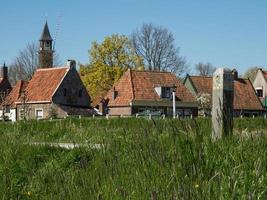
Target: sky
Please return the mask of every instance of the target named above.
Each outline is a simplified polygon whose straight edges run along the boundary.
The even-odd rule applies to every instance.
[[[60,58],[61,62],[65,63],[67,59],[74,59],[78,62],[84,64],[89,62],[88,51],[93,41],[101,42],[105,37],[115,33],[122,34],[129,36],[133,31],[144,23],[152,23],[166,28],[173,33],[175,40],[175,45],[180,48],[180,55],[185,56],[190,67],[194,68],[195,64],[199,62],[209,62],[218,67],[236,68],[242,75],[248,67],[257,66],[267,68],[267,0],[261,0],[188,0],[184,1],[178,0],[99,0],[95,1],[87,0],[48,0],[44,1],[28,0],[0,0],[0,42],[0,66],[4,61],[8,66],[23,48],[29,43],[38,42],[46,19],[47,19],[52,37],[56,39],[55,49]]]

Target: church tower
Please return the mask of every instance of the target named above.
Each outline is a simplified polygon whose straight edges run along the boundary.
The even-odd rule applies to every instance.
[[[39,68],[49,68],[53,67],[53,52],[54,54],[53,47],[53,40],[50,34],[47,22],[46,22],[40,39],[39,42],[40,42],[39,57]]]

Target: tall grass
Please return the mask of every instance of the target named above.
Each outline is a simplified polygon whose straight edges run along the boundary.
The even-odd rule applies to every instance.
[[[260,130],[264,133],[267,129],[263,119],[241,119],[235,120],[236,135],[214,142],[210,140],[211,126],[210,119],[184,120],[157,120],[135,119],[69,119],[60,121],[41,121],[21,122],[13,124],[0,124],[0,191],[1,199],[25,199],[29,198],[36,199],[267,199],[267,137],[265,133],[259,136],[241,137],[237,134],[244,129],[248,131]],[[69,150],[45,146],[31,146],[26,143],[35,141],[94,143],[104,144],[102,149],[80,148]]]

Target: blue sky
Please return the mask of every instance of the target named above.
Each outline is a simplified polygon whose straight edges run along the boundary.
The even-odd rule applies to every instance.
[[[1,26],[0,35],[0,63],[5,62],[10,64],[20,49],[23,49],[27,43],[38,41],[46,18],[47,19],[52,37],[55,36],[57,24],[59,20],[59,32],[56,43],[56,50],[60,57],[60,60],[64,63],[68,58],[72,58],[82,63],[88,63],[88,51],[92,41],[96,41],[101,42],[105,36],[115,33],[129,35],[135,29],[145,23],[151,23],[163,26],[167,28],[174,34],[177,47],[180,47],[180,54],[186,57],[189,64],[193,69],[197,62],[209,62],[218,67],[227,67],[231,68],[236,67],[242,74],[248,67],[255,66],[267,67],[267,0],[224,0],[219,1],[215,0],[189,0],[185,1],[173,0],[102,0],[95,1],[69,0],[62,1],[56,0],[37,1],[35,0],[8,0],[10,1],[1,0],[0,22]]]

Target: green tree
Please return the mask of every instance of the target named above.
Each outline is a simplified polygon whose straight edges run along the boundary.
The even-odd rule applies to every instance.
[[[123,35],[114,34],[108,37],[106,37],[102,43],[93,42],[90,50],[89,51],[90,61],[88,65],[80,65],[80,72],[81,78],[87,89],[93,101],[99,98],[104,96],[105,94],[113,85],[123,74],[128,68],[135,69],[144,69],[143,61],[140,57],[135,54],[131,43],[127,37]]]

